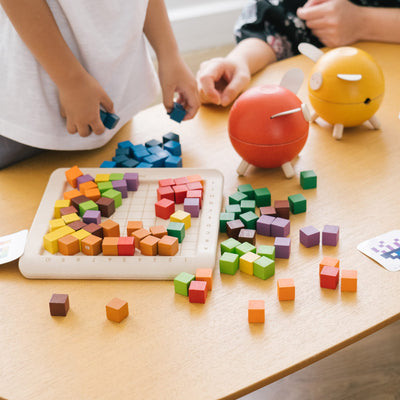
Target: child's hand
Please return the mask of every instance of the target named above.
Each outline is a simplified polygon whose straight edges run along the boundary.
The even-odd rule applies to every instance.
[[[102,134],[105,128],[100,118],[100,104],[108,112],[114,113],[113,103],[99,83],[89,74],[85,72],[77,78],[65,83],[59,87],[60,111],[61,115],[66,119],[66,123],[67,131],[72,134],[78,132],[80,136],[84,137],[88,136],[93,132],[98,135]]]
[[[329,47],[335,47],[349,45],[359,40],[360,25],[358,21],[359,7],[347,0],[308,0],[306,4],[297,10],[297,16],[305,21],[306,25],[323,44]]]
[[[193,75],[181,58],[180,57],[166,57],[166,59],[159,62],[158,72],[163,96],[163,103],[168,113],[172,111],[174,99],[174,94],[178,92],[178,98],[175,100],[182,105],[186,109],[186,114],[184,120],[192,119],[195,115],[200,105],[199,95],[197,89],[196,81]]]
[[[236,60],[232,60],[228,58],[215,58],[201,63],[197,76],[198,86],[200,94],[201,103],[209,103],[226,106],[233,102],[240,93],[247,88],[250,82],[251,76],[249,69],[245,63],[240,63]]]

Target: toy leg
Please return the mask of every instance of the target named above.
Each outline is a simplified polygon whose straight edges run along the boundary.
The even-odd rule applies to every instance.
[[[251,165],[246,161],[244,160],[243,159],[237,169],[237,172],[239,176],[243,176],[246,172],[248,168]]]
[[[281,166],[281,167],[286,178],[290,179],[291,178],[294,176],[294,171],[291,163],[289,162],[285,163]]]
[[[374,130],[375,129],[379,129],[381,128],[381,124],[377,117],[375,116],[377,115],[373,115],[369,120],[369,121],[371,124]]]
[[[301,109],[304,117],[307,122],[312,122],[312,116],[310,111],[306,104],[303,103],[301,106]]]
[[[310,112],[310,120],[308,121],[312,122],[316,122],[315,121],[319,116],[315,111],[311,111],[313,112]]]
[[[340,140],[342,138],[343,132],[344,127],[343,124],[334,124],[333,129],[333,137],[338,140]]]

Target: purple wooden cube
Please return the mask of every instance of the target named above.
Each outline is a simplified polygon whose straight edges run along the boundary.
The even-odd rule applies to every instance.
[[[101,222],[101,212],[97,210],[87,210],[84,214],[82,218],[83,222],[87,224],[91,224],[92,223],[99,225]]]
[[[258,234],[266,236],[271,236],[271,225],[275,218],[275,217],[267,215],[261,215],[259,219],[257,220],[256,225],[256,230]]]
[[[112,181],[112,183],[113,189],[117,190],[122,193],[121,194],[122,198],[127,198],[128,196],[127,182],[124,180],[114,180],[116,181]]]
[[[200,208],[200,199],[198,198],[185,198],[184,201],[184,211],[185,211],[191,214],[191,217],[197,217],[199,216]]]
[[[322,243],[323,245],[336,246],[338,242],[339,238],[339,226],[333,225],[325,225],[322,232]]]
[[[126,182],[128,191],[137,191],[139,186],[139,178],[138,173],[125,173],[124,175],[124,179]]]
[[[301,228],[299,231],[300,239],[300,243],[302,243],[307,248],[319,245],[320,241],[320,234],[319,230],[312,226],[308,226]]]
[[[271,225],[271,236],[276,237],[285,237],[289,235],[290,233],[290,220],[278,217],[273,220],[273,221]]]
[[[78,191],[81,184],[86,182],[93,181],[94,183],[94,178],[90,175],[88,174],[84,174],[86,175],[79,176],[77,179],[77,183]]]
[[[290,255],[291,243],[291,239],[286,237],[276,237],[275,240],[274,244],[275,248],[275,258],[279,258],[288,259]]]

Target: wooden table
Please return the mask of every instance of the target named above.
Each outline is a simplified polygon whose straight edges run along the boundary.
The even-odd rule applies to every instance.
[[[255,187],[269,187],[273,199],[283,199],[292,194],[303,193],[307,199],[308,212],[291,216],[292,253],[289,260],[276,260],[276,276],[265,281],[239,272],[235,276],[221,275],[215,267],[214,286],[205,305],[190,304],[187,298],[175,294],[172,281],[99,281],[27,280],[19,272],[16,261],[0,267],[0,396],[14,400],[31,399],[199,399],[236,398],[287,375],[348,345],[397,320],[400,314],[400,273],[390,273],[356,250],[356,245],[362,241],[400,227],[399,102],[398,45],[363,43],[358,46],[368,51],[381,63],[386,79],[385,99],[377,114],[382,123],[381,131],[370,130],[366,125],[346,130],[342,141],[335,141],[327,124],[312,124],[307,144],[294,164],[296,175],[292,180],[285,179],[280,169],[266,170],[251,168],[245,177],[239,178],[235,171],[240,160],[230,144],[227,133],[228,109],[203,106],[195,120],[178,125],[168,119],[161,104],[143,111],[103,149],[85,152],[48,152],[0,172],[0,236],[30,227],[51,171],[59,167],[98,167],[103,159],[110,159],[118,142],[129,139],[136,143],[161,136],[172,129],[181,135],[185,167],[217,168],[223,173],[225,202],[239,184],[250,183]],[[318,262],[326,255],[340,258],[342,268],[358,270],[359,288],[356,294],[320,289],[318,277]],[[321,246],[308,249],[299,244],[298,230],[307,224],[322,229],[325,224],[340,225],[340,241],[337,247]],[[253,85],[278,82],[285,71],[294,65],[308,72],[313,63],[301,56],[272,65],[254,78]],[[105,319],[105,304],[115,296],[128,300],[131,316],[120,325]],[[51,318],[47,303],[54,292],[70,294],[71,310],[66,318]],[[296,282],[296,301],[279,303],[276,294],[276,279],[291,276]],[[249,299],[266,299],[266,323],[249,325],[247,321],[247,303]],[[318,188],[313,190],[302,190],[299,184],[299,172],[313,168],[318,176]],[[308,103],[305,82],[298,95]],[[257,244],[270,243],[270,238],[263,238]]]

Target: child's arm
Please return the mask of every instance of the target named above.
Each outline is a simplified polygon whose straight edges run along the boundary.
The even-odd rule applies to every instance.
[[[263,40],[256,38],[249,38],[242,41],[224,58],[215,58],[202,63],[197,75],[198,84],[202,103],[211,103],[226,106],[233,102],[238,95],[248,87],[252,75],[269,64],[276,61],[276,55],[270,46]]]
[[[361,40],[377,41],[397,43],[400,43],[400,9],[396,8],[388,8],[359,6],[354,4],[347,0],[308,0],[304,7],[298,9],[297,13],[298,17],[305,20],[307,27],[311,29],[313,34],[318,37],[323,44],[330,47],[345,46]]]
[[[21,38],[37,60],[47,72],[58,88],[61,107],[61,115],[67,119],[67,130],[71,133],[79,132],[80,136],[88,136],[92,131],[97,134],[104,133],[104,126],[101,121],[99,112],[100,104],[109,112],[114,112],[112,101],[97,81],[86,71],[73,54],[64,40],[49,7],[45,0],[0,0],[1,5]]]
[[[184,121],[193,118],[199,107],[200,103],[195,79],[191,72],[180,56],[179,51],[168,17],[167,11],[163,0],[149,0],[147,12],[144,27],[144,32],[156,54],[158,63],[158,71],[163,97],[163,103],[168,113],[172,110],[174,93],[177,92],[179,96],[177,100],[187,111]]]

